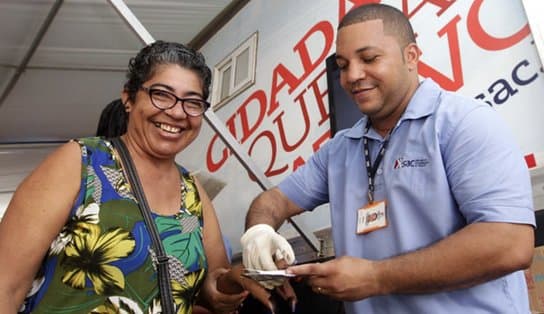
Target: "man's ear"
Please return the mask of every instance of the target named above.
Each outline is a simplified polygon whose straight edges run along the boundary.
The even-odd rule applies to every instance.
[[[405,61],[408,67],[409,71],[417,71],[417,66],[419,62],[419,58],[421,54],[421,50],[419,48],[416,43],[410,43],[403,49],[404,57]]]

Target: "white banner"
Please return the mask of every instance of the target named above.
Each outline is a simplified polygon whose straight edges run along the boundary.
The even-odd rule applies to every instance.
[[[329,138],[328,101],[325,67],[325,58],[334,52],[336,29],[339,18],[353,6],[375,1],[318,0],[310,1],[275,0],[271,1],[250,1],[243,10],[211,39],[202,49],[210,66],[218,63],[254,32],[258,32],[256,83],[216,112],[243,148],[255,161],[273,183],[277,183],[300,165]],[[544,104],[544,74],[527,21],[521,0],[429,0],[423,1],[398,0],[381,2],[397,6],[409,17],[417,34],[417,40],[423,52],[419,71],[421,78],[430,77],[445,88],[482,100],[497,109],[507,122],[505,126],[511,129],[523,151],[527,153],[544,151]],[[243,231],[245,213],[251,201],[262,190],[248,177],[247,173],[212,130],[205,124],[197,141],[178,157],[178,161],[190,169],[209,173],[226,184],[213,201],[224,233],[229,237],[235,253],[240,251],[239,238]],[[303,215],[302,227],[311,231],[330,226],[326,205],[310,215]],[[287,234],[291,232],[288,228],[282,231]]]

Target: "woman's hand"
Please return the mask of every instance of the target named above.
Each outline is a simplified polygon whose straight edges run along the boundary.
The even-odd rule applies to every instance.
[[[275,288],[276,293],[288,303],[291,309],[292,313],[295,313],[296,307],[298,300],[294,290],[288,280],[285,280],[282,286],[279,286]]]
[[[218,282],[218,287],[220,291],[227,293],[237,293],[239,289],[243,289],[248,292],[257,300],[273,312],[274,312],[275,305],[271,298],[271,292],[267,290],[258,282],[242,275],[244,269],[243,265],[236,265],[228,272],[222,275]],[[296,307],[297,299],[295,292],[288,280],[284,280],[282,285],[275,288],[276,293],[282,298],[288,302],[293,312]]]
[[[244,267],[240,264],[232,267],[229,271],[222,274],[217,280],[217,286],[218,290],[224,293],[240,293],[240,291],[244,291],[247,293],[251,293],[252,296],[272,311],[274,307],[270,300],[270,293],[262,286],[258,282],[244,276],[242,274]]]
[[[212,309],[214,313],[235,313],[242,303],[245,300],[249,293],[240,286],[229,289],[222,289],[221,291],[218,289],[219,283],[218,279],[226,276],[231,270],[224,268],[218,268],[207,275],[205,280],[201,289],[201,297],[208,308]]]

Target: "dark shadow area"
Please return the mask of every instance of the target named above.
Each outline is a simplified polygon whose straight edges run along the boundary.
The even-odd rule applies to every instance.
[[[300,314],[345,314],[342,302],[323,295],[317,294],[307,285],[303,282],[290,281],[295,291],[298,298],[298,301],[295,312],[292,312],[290,304],[274,292],[271,297],[276,306],[275,314],[289,314],[293,313]],[[261,314],[270,313],[261,303],[250,296],[244,301],[244,305],[240,311],[240,314]]]

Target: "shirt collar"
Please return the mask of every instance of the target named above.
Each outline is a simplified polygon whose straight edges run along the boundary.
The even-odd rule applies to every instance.
[[[438,105],[441,91],[440,87],[431,79],[427,78],[421,82],[411,99],[403,115],[402,115],[398,124],[405,120],[413,120],[425,117],[432,114],[435,110],[436,106]],[[354,126],[343,133],[344,136],[355,139],[362,138],[365,134],[365,128],[368,118],[365,114],[360,120],[356,122]]]

